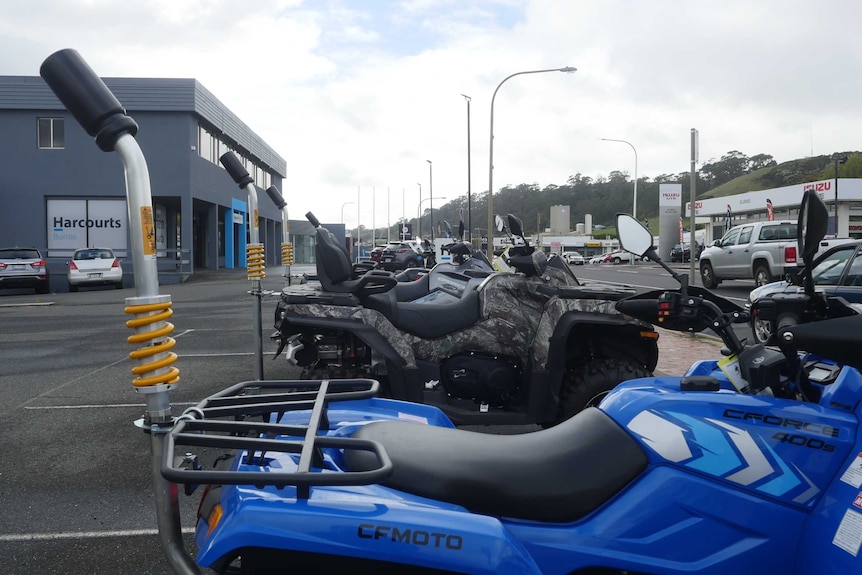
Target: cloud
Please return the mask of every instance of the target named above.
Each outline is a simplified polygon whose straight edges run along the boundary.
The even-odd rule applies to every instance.
[[[617,170],[633,174],[634,156],[627,145],[598,141],[602,138],[628,139],[637,148],[640,177],[689,171],[689,129],[700,129],[701,163],[732,150],[772,154],[778,161],[860,147],[855,143],[861,128],[856,101],[862,87],[856,71],[862,58],[854,27],[862,15],[862,6],[850,0],[823,3],[799,0],[724,1],[538,0],[285,1],[193,0],[17,0],[0,20],[0,74],[36,75],[41,61],[58,48],[75,47],[102,76],[196,77],[288,161],[284,190],[293,217],[313,209],[323,221],[339,221],[343,202],[354,201],[361,188],[363,220],[370,220],[372,186],[378,197],[388,189],[392,214],[416,213],[419,184],[429,187],[428,159],[433,161],[434,196],[461,197],[467,190],[467,103],[460,94],[471,95],[472,189],[476,195],[488,189],[491,97],[502,80],[517,71],[577,66],[576,74],[547,73],[515,76],[501,85],[494,103],[494,185],[561,184],[577,172],[596,177]],[[378,211],[376,222],[385,222],[385,211]]]

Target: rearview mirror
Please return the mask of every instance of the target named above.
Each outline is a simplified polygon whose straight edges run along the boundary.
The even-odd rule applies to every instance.
[[[636,219],[628,214],[617,214],[616,219],[616,225],[618,238],[622,249],[641,257],[645,256],[649,251],[653,249],[653,234]]]
[[[498,232],[503,232],[506,228],[505,222],[504,221],[502,217],[498,215],[495,215],[495,225],[497,229]]]
[[[521,220],[512,214],[508,214],[507,217],[509,228],[512,234],[516,236],[523,236],[523,229]]]
[[[799,218],[797,228],[797,240],[800,253],[805,266],[809,268],[814,257],[819,249],[819,245],[826,233],[828,221],[828,211],[823,201],[814,190],[809,190],[804,193],[799,212]]]

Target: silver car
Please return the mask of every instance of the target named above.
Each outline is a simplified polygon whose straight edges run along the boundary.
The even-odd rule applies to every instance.
[[[80,286],[110,285],[120,290],[123,286],[123,269],[121,263],[110,248],[83,248],[75,251],[72,260],[68,262],[68,279],[69,291],[76,292]]]
[[[34,288],[37,294],[49,294],[49,279],[46,262],[37,248],[13,248],[0,248],[0,289],[11,288]]]

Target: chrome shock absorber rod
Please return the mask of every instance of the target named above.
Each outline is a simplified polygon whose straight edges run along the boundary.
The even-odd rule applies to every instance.
[[[256,300],[254,315],[254,341],[256,354],[255,369],[255,377],[258,381],[264,378],[263,367],[261,301],[262,295],[261,280],[265,275],[265,258],[263,244],[259,242],[259,219],[257,194],[253,179],[234,153],[229,151],[219,158],[228,173],[239,187],[247,192],[250,230],[250,242],[247,248],[247,275],[252,284],[251,294]]]
[[[135,137],[138,126],[103,82],[75,50],[67,49],[54,53],[43,62],[39,72],[46,83],[100,148],[106,152],[116,151],[124,163],[136,296],[126,299],[126,312],[136,316],[126,324],[136,331],[129,342],[146,344],[129,355],[138,363],[132,370],[137,377],[133,382],[136,391],[145,397],[147,409],[144,418],[136,423],[151,435],[152,471],[160,540],[164,553],[174,572],[183,575],[193,575],[201,573],[183,545],[181,533],[177,486],[162,478],[160,464],[164,456],[165,438],[173,425],[169,392],[179,382],[179,372],[173,365],[177,355],[171,351],[176,342],[167,335],[174,327],[164,320],[171,316],[170,296],[159,294],[152,199],[147,164]]]
[[[285,279],[285,284],[290,287],[291,281],[290,268],[293,263],[293,247],[290,241],[290,226],[287,207],[287,204],[277,186],[270,186],[266,191],[273,202],[282,213],[282,227],[283,235],[281,249],[282,257],[283,275]]]

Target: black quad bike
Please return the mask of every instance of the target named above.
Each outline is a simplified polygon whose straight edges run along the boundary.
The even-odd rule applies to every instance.
[[[285,288],[276,309],[274,338],[279,344],[276,357],[283,353],[291,364],[302,368],[301,379],[372,378],[380,380],[383,396],[439,406],[457,425],[556,424],[595,403],[621,381],[650,376],[657,362],[657,334],[651,325],[616,311],[615,302],[634,294],[634,290],[602,284],[580,283],[563,260],[531,247],[526,241],[509,251],[508,263],[516,273],[463,269],[439,265],[413,282],[398,281],[389,271],[355,269],[341,243],[309,213],[307,217],[316,227],[316,263],[319,289],[304,285]],[[514,232],[523,237],[518,219],[510,217]]]

